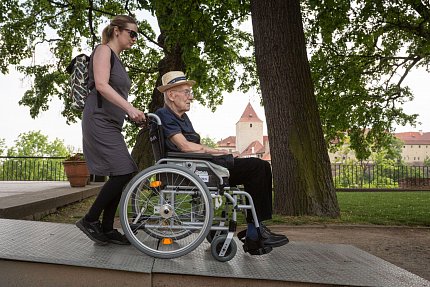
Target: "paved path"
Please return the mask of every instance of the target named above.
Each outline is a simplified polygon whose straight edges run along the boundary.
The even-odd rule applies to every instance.
[[[69,182],[65,181],[0,181],[0,197],[4,197],[9,196],[20,194],[43,191],[56,188],[70,187]]]
[[[70,183],[65,181],[53,182],[3,182],[0,182],[0,218],[19,219],[38,219],[47,214],[54,212],[58,208],[84,199],[98,193],[103,183],[92,183],[84,187],[70,187]]]

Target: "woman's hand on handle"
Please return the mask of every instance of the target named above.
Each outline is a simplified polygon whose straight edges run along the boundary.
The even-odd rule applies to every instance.
[[[132,106],[131,106],[127,113],[129,117],[133,122],[138,123],[142,123],[146,121],[146,118],[144,112]]]

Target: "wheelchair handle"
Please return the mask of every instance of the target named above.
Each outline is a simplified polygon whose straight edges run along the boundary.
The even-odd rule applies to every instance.
[[[145,113],[145,117],[148,119],[149,118],[153,120],[157,123],[158,126],[161,126],[162,124],[160,119],[156,114],[152,113]],[[146,126],[148,121],[146,120],[142,122],[136,122],[130,119],[130,118],[127,114],[126,118],[126,122],[127,121],[137,126],[138,127],[144,127]]]
[[[153,113],[148,113],[144,115],[147,116],[145,117],[151,118],[156,121],[157,125],[161,126],[162,124],[160,118],[158,117],[159,116]]]

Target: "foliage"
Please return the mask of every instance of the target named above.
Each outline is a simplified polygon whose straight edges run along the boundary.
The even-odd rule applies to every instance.
[[[399,139],[392,135],[388,137],[384,146],[379,146],[371,147],[372,151],[368,157],[363,159],[357,159],[356,153],[354,151],[351,147],[351,142],[350,137],[346,134],[344,137],[343,144],[340,146],[336,143],[330,146],[330,151],[341,156],[335,159],[336,163],[342,162],[343,163],[352,164],[365,161],[369,161],[376,164],[382,163],[393,164],[400,163],[402,160],[402,152],[403,142]]]
[[[84,161],[85,159],[84,154],[82,153],[74,153],[76,154],[71,154],[67,156],[67,158],[63,161]]]
[[[27,133],[20,134],[15,142],[15,146],[9,148],[6,155],[11,158],[2,161],[0,167],[0,180],[62,180],[64,177],[64,171],[61,164],[64,157],[70,154],[70,148],[65,147],[63,141],[56,139],[52,142],[48,141],[48,137],[44,135],[39,131],[31,131]],[[48,157],[59,157],[53,159]]]
[[[33,86],[25,93],[19,104],[29,106],[31,116],[36,117],[40,112],[48,109],[50,98],[57,97],[65,101],[63,113],[68,122],[74,122],[80,115],[71,109],[65,68],[75,54],[82,52],[90,53],[100,39],[99,31],[108,24],[111,17],[118,14],[128,14],[137,18],[140,37],[135,47],[121,55],[122,60],[128,71],[133,83],[131,94],[135,106],[145,110],[151,100],[159,73],[168,64],[162,61],[168,55],[174,54],[179,50],[175,61],[184,62],[183,68],[191,79],[195,79],[198,84],[195,88],[197,100],[213,109],[222,102],[222,91],[232,92],[236,87],[244,91],[256,85],[254,61],[252,55],[252,35],[235,28],[247,19],[248,7],[245,1],[224,1],[208,0],[196,2],[159,0],[149,1],[134,0],[106,1],[61,0],[19,1],[10,0],[2,3],[0,18],[0,71],[6,74],[10,65],[17,65],[17,69],[33,80]],[[51,51],[47,59],[41,58],[41,51],[47,48]],[[136,129],[130,126],[126,132],[130,136],[135,133]],[[156,38],[156,24],[162,33]]]
[[[377,146],[372,150],[374,150],[371,154],[370,158],[373,163],[378,164],[389,164],[393,165],[397,163],[402,163],[402,148],[404,144],[401,140],[393,136],[387,138],[387,143],[383,146]]]
[[[430,5],[420,1],[392,1],[384,0],[380,1],[312,0],[302,2],[308,46],[311,57],[310,63],[327,143],[337,140],[340,145],[345,138],[344,132],[348,132],[351,142],[351,146],[360,160],[368,158],[372,149],[387,143],[393,124],[415,124],[416,115],[405,115],[402,104],[413,99],[410,89],[404,85],[404,80],[412,69],[419,67],[427,68],[430,60],[430,45],[428,41],[428,35],[430,31]]]
[[[333,166],[334,171],[334,182],[336,188],[398,188],[405,184],[419,185],[419,181],[426,180],[429,176],[429,171],[428,167],[418,166],[409,166],[401,163],[393,164],[385,162],[377,163],[358,163],[351,160],[344,164]]]
[[[398,166],[383,164],[378,165],[368,164],[344,164],[336,166],[336,170],[334,178],[335,186],[337,188],[397,188],[400,174],[407,175],[408,173],[403,171],[403,166]],[[399,172],[401,168],[402,172]]]
[[[1,138],[0,138],[0,156],[2,156],[7,147],[6,148],[5,139]]]
[[[424,166],[425,166],[429,167],[430,165],[430,157],[429,156],[426,156],[425,160],[424,158]]]
[[[201,139],[201,144],[208,147],[212,148],[216,148],[217,146],[217,144],[215,140],[209,137],[206,137]]]
[[[48,139],[48,137],[42,134],[41,131],[32,131],[20,134],[15,142],[15,146],[8,149],[7,156],[37,156],[41,157],[45,156],[56,157],[64,157],[70,154],[70,149],[65,146],[63,141],[57,138],[51,142]]]
[[[361,161],[354,159],[342,160],[342,165],[337,165],[334,181],[337,188],[388,188],[399,187],[399,180],[412,176],[420,178],[424,177],[424,172],[414,167],[407,166],[401,159],[401,154],[403,143],[402,141],[392,136],[384,147],[378,147],[377,151],[372,152],[367,161]],[[351,151],[348,145],[344,145],[341,150],[342,154],[350,154]],[[345,137],[347,143],[349,137]]]

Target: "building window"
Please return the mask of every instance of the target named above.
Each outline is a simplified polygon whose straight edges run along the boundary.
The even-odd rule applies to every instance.
[[[252,122],[250,125],[251,129],[252,127]]]
[[[412,148],[413,148],[412,144],[411,147]]]
[[[421,148],[421,145],[419,145],[418,148]]]

